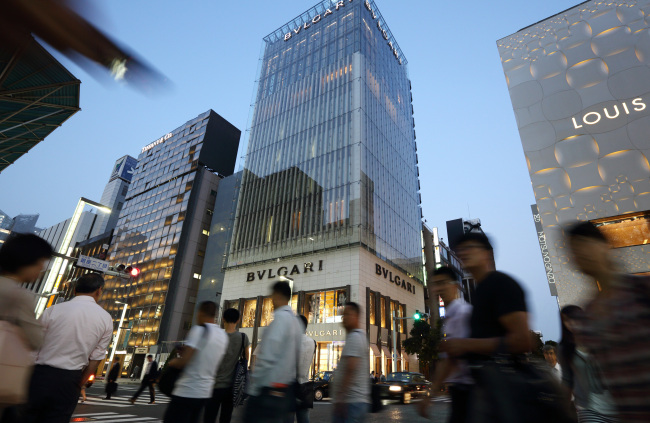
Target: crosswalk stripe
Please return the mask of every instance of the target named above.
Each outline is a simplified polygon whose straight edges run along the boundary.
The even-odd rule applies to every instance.
[[[119,413],[113,412],[102,412],[100,413],[89,413],[79,414],[75,414],[71,417],[88,417],[92,416],[111,415],[116,415]]]
[[[108,401],[118,400],[121,401],[128,401],[132,398],[130,397],[114,396],[109,400],[105,400]],[[165,403],[171,402],[169,398],[164,397],[162,398],[156,398],[156,402]],[[148,398],[138,398],[137,400],[136,398],[136,403],[140,403],[144,402],[147,403],[149,402]]]
[[[130,404],[124,404],[124,405],[117,403],[98,402],[94,401],[87,401],[78,404],[82,405],[86,404],[91,405],[100,405],[116,407],[126,407],[133,406]]]
[[[132,422],[149,421],[147,422],[156,421],[160,421],[155,418],[151,417],[139,417],[137,418],[118,419],[112,420],[103,420],[100,422],[105,423],[113,423],[128,422]],[[115,416],[118,417],[122,417],[120,416]]]
[[[129,414],[118,414],[120,415],[115,415],[97,416],[94,418],[99,419],[107,419],[119,417],[121,418],[130,417],[138,417],[137,415]],[[103,422],[104,422],[104,420],[100,420]]]

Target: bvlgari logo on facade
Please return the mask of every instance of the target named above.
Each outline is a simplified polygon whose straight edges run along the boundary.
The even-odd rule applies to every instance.
[[[415,285],[410,283],[403,279],[402,279],[397,275],[393,276],[392,271],[383,267],[379,264],[377,264],[375,269],[377,275],[382,276],[383,274],[384,279],[388,279],[390,282],[395,284],[403,289],[415,294]]]
[[[168,139],[172,137],[173,133],[169,133],[158,139],[152,143],[144,147],[141,152],[142,153],[149,150],[154,147],[162,143]]]
[[[252,282],[256,280],[256,277],[258,280],[267,279],[272,279],[278,276],[283,276],[301,274],[301,266],[295,265],[290,269],[286,266],[282,266],[276,269],[274,274],[274,268],[259,270],[255,272],[247,272],[247,282]],[[319,271],[323,271],[323,260],[319,260],[317,264],[310,262],[306,262],[302,268],[303,269],[302,273],[314,272],[315,270]]]
[[[640,112],[646,109],[646,105],[643,99],[639,97],[632,100],[630,105],[623,101],[620,106],[617,104],[612,105],[610,111],[610,106],[602,108],[602,113],[599,111],[592,111],[584,114],[580,119],[576,119],[576,117],[572,117],[572,123],[575,129],[583,128],[584,125],[596,125],[604,119],[616,119],[620,117],[624,114],[629,115],[633,112]]]
[[[302,25],[285,34],[284,39],[285,42],[291,39],[295,33],[297,36],[303,29],[308,30],[311,26],[319,23],[324,18],[334,13],[329,7],[322,15],[318,14],[312,18],[311,22],[306,22]],[[383,37],[388,43],[388,45],[391,49],[395,57],[401,65],[402,61],[400,57],[397,48],[394,46],[392,41],[388,41],[389,36],[387,31],[383,29],[379,20],[377,22],[377,26]],[[367,10],[370,12],[373,19],[377,19],[377,15],[373,9],[369,1],[365,0],[364,4]],[[338,11],[345,6],[346,1],[338,1],[335,5],[335,11]],[[354,0],[347,0],[348,4]]]

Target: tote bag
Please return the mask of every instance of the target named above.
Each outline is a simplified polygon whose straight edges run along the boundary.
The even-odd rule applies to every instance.
[[[233,378],[233,406],[236,407],[242,404],[246,398],[246,389],[248,382],[248,364],[244,354],[245,336],[242,332],[242,345],[240,353],[239,360],[237,361]]]
[[[12,405],[25,403],[27,400],[27,393],[30,379],[34,363],[34,357],[27,345],[24,339],[21,328],[7,321],[0,320],[0,375],[2,375],[2,379],[0,383],[0,405]]]

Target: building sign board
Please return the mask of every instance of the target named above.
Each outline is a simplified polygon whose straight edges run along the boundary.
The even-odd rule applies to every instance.
[[[109,266],[109,262],[95,258],[82,255],[77,258],[76,266],[93,270],[101,272],[105,272]]]
[[[118,177],[127,181],[131,182],[138,162],[137,159],[130,156],[124,156],[116,161],[113,170],[111,177],[111,181],[112,180]]]
[[[296,264],[289,268],[289,266],[281,266],[276,269],[270,268],[247,273],[247,282],[252,282],[256,280],[271,279],[275,278],[278,276],[286,276],[301,275],[301,268],[303,273],[314,272],[323,270],[323,260],[319,260],[318,263],[307,262],[300,266]]]
[[[548,284],[551,291],[551,295],[557,296],[557,291],[555,283],[555,278],[545,234],[538,208],[536,204],[531,205],[531,206],[538,239],[545,269]]]
[[[172,133],[168,133],[162,137],[142,148],[141,153],[143,153],[162,143],[173,136],[173,134]]]
[[[375,264],[375,271],[376,275],[382,276],[386,279],[405,290],[411,293],[415,294],[415,283],[409,282],[397,275],[393,275],[392,271],[384,267],[379,264]]]

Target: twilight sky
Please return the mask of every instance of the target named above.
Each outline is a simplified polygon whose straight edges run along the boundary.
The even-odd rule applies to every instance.
[[[20,213],[41,213],[38,226],[47,227],[71,216],[80,196],[99,201],[115,160],[126,153],[137,157],[141,148],[190,119],[211,108],[243,131],[247,125],[263,37],[316,3],[304,0],[174,1],[87,0],[87,8],[93,10],[90,19],[119,42],[129,46],[172,81],[173,88],[152,98],[86,71],[56,52],[56,56],[81,82],[81,111],[0,175],[0,209],[13,216]],[[428,225],[439,227],[446,241],[445,221],[461,217],[480,218],[484,229],[495,243],[498,268],[515,276],[526,289],[532,328],[543,332],[545,339],[559,340],[558,304],[549,294],[530,208],[534,198],[496,46],[496,40],[576,4],[579,0],[550,0],[543,2],[524,2],[512,0],[449,2],[422,0],[375,0],[408,60],[413,93],[424,214]]]

